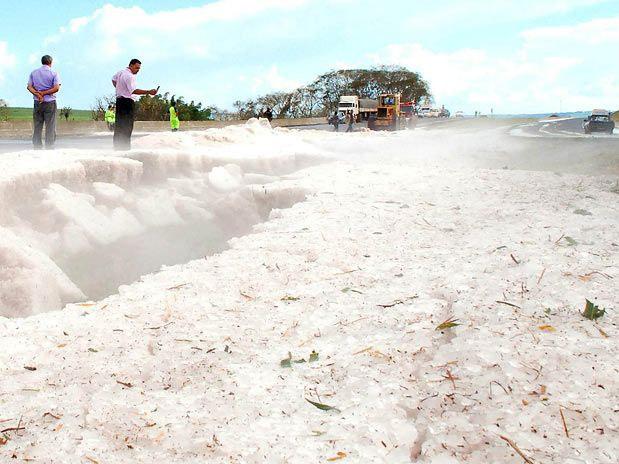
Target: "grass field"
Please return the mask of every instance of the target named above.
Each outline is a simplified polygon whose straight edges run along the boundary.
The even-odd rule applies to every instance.
[[[8,108],[9,114],[9,121],[28,120],[32,119],[32,108],[12,107]],[[68,120],[81,121],[88,121],[92,120],[91,111],[89,110],[72,110]],[[60,114],[59,117],[60,120]]]

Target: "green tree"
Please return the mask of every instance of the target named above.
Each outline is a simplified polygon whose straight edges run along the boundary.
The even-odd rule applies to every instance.
[[[103,121],[104,119],[105,113],[109,105],[115,105],[115,95],[109,95],[101,97],[97,97],[93,105],[91,105],[91,116],[92,120],[97,121]]]
[[[398,66],[382,67],[367,69],[354,69],[333,71],[320,76],[311,83],[292,92],[280,92],[269,94],[245,101],[238,101],[233,104],[240,119],[245,119],[255,116],[258,112],[266,107],[272,108],[275,115],[280,118],[289,117],[303,117],[324,116],[333,112],[338,106],[339,100],[342,95],[356,95],[362,98],[377,99],[380,94],[387,93],[401,93],[404,101],[415,101],[419,102],[422,98],[431,96],[428,85],[419,74]]]
[[[70,116],[72,112],[72,108],[67,106],[64,106],[60,111],[60,115],[65,118],[66,121],[68,121]]]
[[[7,121],[9,120],[10,112],[7,105],[5,101],[0,99],[0,121]]]

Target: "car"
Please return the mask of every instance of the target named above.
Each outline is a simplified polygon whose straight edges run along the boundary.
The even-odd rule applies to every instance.
[[[611,119],[611,114],[608,110],[595,109],[589,117],[585,119],[582,126],[585,134],[590,134],[594,132],[605,132],[611,134],[613,134],[615,127],[615,122]]]
[[[458,111],[455,113],[455,117],[458,118],[464,118],[464,112],[462,111]]]
[[[424,106],[419,109],[418,116],[422,118],[426,117],[430,117],[428,116],[432,109],[428,106]]]
[[[428,113],[426,117],[433,118],[439,118],[441,114],[441,110],[436,108],[432,108]]]

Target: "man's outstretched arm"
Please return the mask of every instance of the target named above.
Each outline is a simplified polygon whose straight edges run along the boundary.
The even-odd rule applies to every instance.
[[[149,95],[154,96],[157,94],[158,90],[158,88],[156,89],[145,90],[141,89],[135,89],[132,93],[136,95]]]

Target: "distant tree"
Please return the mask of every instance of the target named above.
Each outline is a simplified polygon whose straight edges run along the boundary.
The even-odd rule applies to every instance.
[[[7,104],[4,100],[0,99],[0,121],[8,121],[10,116],[10,112]]]
[[[269,94],[251,100],[234,102],[234,106],[240,119],[247,119],[266,107],[272,108],[275,115],[280,118],[289,117],[295,118],[302,117],[324,116],[331,113],[337,108],[341,95],[356,95],[362,98],[377,99],[380,94],[387,93],[401,93],[404,101],[420,101],[423,97],[430,98],[429,86],[418,73],[412,72],[405,68],[397,66],[383,66],[367,70],[361,69],[354,69],[333,71],[320,76],[310,84],[290,92],[281,92]]]
[[[72,112],[72,108],[70,107],[63,107],[60,111],[60,115],[65,118],[66,121],[68,121],[70,116]]]
[[[236,119],[237,117],[236,113],[226,110],[220,109],[214,106],[209,108],[212,120],[221,121],[230,121]]]
[[[186,103],[184,97],[172,95],[166,93],[162,95],[157,95],[152,97],[146,96],[141,97],[138,104],[137,117],[138,120],[152,121],[165,120],[169,119],[169,109],[174,101],[178,115],[181,120],[190,121],[201,121],[211,119],[211,109],[207,107],[203,108],[202,103],[193,101]]]
[[[210,107],[203,107],[202,103],[192,101],[187,104],[182,96],[177,97],[168,93],[151,96],[142,96],[137,103],[136,116],[136,120],[147,121],[166,121],[169,117],[169,109],[173,101],[176,103],[177,114],[181,120],[190,121],[195,121],[208,120],[212,118],[212,111]],[[108,106],[115,103],[115,96],[106,96],[97,98],[94,105],[91,107],[92,119],[96,121],[103,120],[105,112]]]
[[[91,107],[91,116],[92,120],[97,121],[103,121],[104,119],[105,113],[109,105],[115,104],[115,95],[108,95],[106,96],[96,98],[94,103]]]

